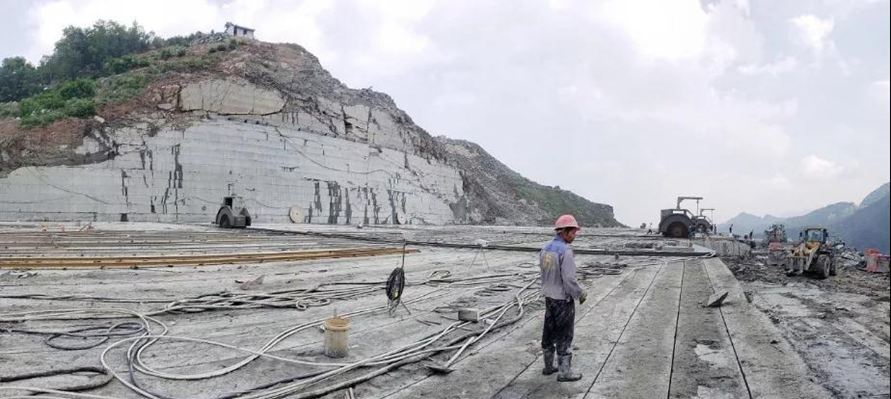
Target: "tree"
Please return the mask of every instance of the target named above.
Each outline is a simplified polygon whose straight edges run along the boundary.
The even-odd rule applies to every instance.
[[[149,49],[154,39],[154,34],[145,32],[143,28],[134,22],[129,28],[112,21],[99,20],[92,27],[82,28],[71,26],[64,29],[62,38],[56,43],[53,55],[47,58],[41,68],[45,68],[51,82],[56,82],[83,77],[98,77],[106,74],[106,65],[110,60],[125,55],[141,52]]]
[[[42,87],[39,73],[35,67],[22,57],[11,57],[3,60],[0,69],[0,102],[18,101],[39,91]]]

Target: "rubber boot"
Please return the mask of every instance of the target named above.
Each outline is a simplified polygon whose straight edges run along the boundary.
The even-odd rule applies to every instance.
[[[555,352],[552,348],[551,350],[543,349],[543,355],[544,367],[542,371],[542,375],[549,375],[553,374],[559,370],[555,365]]]
[[[572,354],[566,355],[558,356],[559,364],[559,371],[557,377],[557,381],[564,382],[577,381],[582,378],[582,373],[573,373],[571,366]]]

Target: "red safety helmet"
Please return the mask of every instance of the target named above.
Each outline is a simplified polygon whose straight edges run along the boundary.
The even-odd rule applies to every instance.
[[[573,228],[580,229],[580,227],[574,216],[569,214],[559,216],[555,223],[555,230],[558,230],[566,228]]]

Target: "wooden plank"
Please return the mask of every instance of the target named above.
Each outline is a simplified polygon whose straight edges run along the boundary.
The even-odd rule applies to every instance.
[[[636,306],[645,294],[659,272],[660,267],[648,267],[629,270],[626,279],[612,291],[602,293],[603,297],[598,300],[585,304],[588,308],[582,310],[577,320],[573,346],[574,350],[573,366],[578,371],[582,371],[583,377],[581,381],[569,383],[557,383],[555,375],[545,376],[541,374],[542,364],[540,347],[536,349],[535,357],[524,371],[497,393],[495,397],[506,398],[569,397],[581,397],[586,393],[596,374],[595,370],[600,368],[614,344],[618,339],[624,326],[633,313]]]
[[[705,269],[714,290],[728,290],[729,294],[722,307],[718,308],[722,315],[729,331],[741,368],[753,397],[792,398],[828,398],[832,396],[826,389],[814,382],[806,365],[767,317],[746,300],[739,283],[722,261],[716,258],[704,260]]]
[[[602,372],[597,377],[584,397],[589,398],[613,397],[618,398],[646,398],[667,397],[670,380],[671,365],[683,268],[676,263],[662,268],[652,285],[629,320],[628,324],[605,363]]]
[[[672,367],[669,397],[674,398],[706,397],[727,398],[748,398],[749,394],[721,315],[719,309],[703,306],[712,291],[702,260],[685,261],[679,314]]]
[[[517,376],[533,369],[538,377],[542,377],[538,368],[541,349],[540,342],[543,318],[543,309],[539,308],[526,322],[508,334],[491,340],[485,348],[476,350],[469,356],[457,362],[455,371],[447,375],[434,375],[408,387],[403,387],[382,396],[388,398],[412,398],[421,397],[444,398],[463,397],[472,398],[497,396],[508,387],[521,388],[523,384],[514,382]],[[627,273],[622,276],[605,276],[591,282],[588,290],[590,294],[589,302],[577,308],[577,319],[584,319],[594,306],[610,293],[617,291],[616,287],[621,287],[623,292],[638,283],[645,274]]]
[[[339,249],[274,252],[221,254],[205,255],[185,255],[181,254],[152,256],[98,257],[69,257],[47,258],[23,257],[0,257],[0,268],[32,269],[51,268],[84,267],[105,268],[141,266],[188,265],[212,265],[238,263],[273,262],[335,258],[377,256],[399,254],[403,253],[403,248],[347,248]],[[413,249],[406,249],[404,253],[415,253],[420,251]]]

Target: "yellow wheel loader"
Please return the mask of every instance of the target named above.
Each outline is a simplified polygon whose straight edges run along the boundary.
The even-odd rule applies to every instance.
[[[800,234],[800,242],[798,246],[793,249],[792,255],[789,259],[790,267],[787,271],[787,275],[791,276],[809,272],[816,274],[818,278],[824,279],[832,275],[836,275],[836,261],[835,256],[836,248],[828,243],[828,232],[826,228],[822,227],[807,227],[802,230]]]

